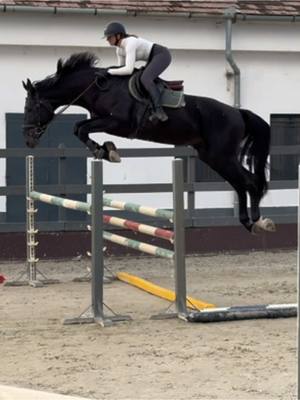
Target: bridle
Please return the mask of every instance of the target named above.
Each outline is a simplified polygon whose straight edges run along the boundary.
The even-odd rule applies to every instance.
[[[35,93],[36,101],[36,105],[38,118],[38,122],[34,124],[23,124],[23,128],[35,128],[35,130],[30,132],[29,136],[33,137],[35,139],[39,139],[46,129],[48,124],[50,121],[47,122],[47,124],[42,125],[41,120],[41,108],[44,107],[49,113],[53,114],[53,118],[51,118],[51,121],[54,117],[54,110],[51,104],[48,100],[42,99],[40,99],[38,93]],[[25,112],[26,110],[26,105],[25,107]]]
[[[41,136],[47,129],[50,121],[53,121],[53,119],[60,115],[71,106],[89,90],[93,85],[97,83],[97,76],[85,89],[68,104],[64,106],[56,113],[54,111],[55,109],[48,100],[44,99],[40,99],[38,92],[35,93],[38,118],[38,122],[34,124],[23,124],[23,128],[34,128],[36,129],[29,132],[31,133],[28,135],[34,139],[38,140]],[[41,120],[41,108],[44,107],[49,113],[53,114],[52,118],[46,124],[42,125]],[[26,105],[25,108],[26,111]]]

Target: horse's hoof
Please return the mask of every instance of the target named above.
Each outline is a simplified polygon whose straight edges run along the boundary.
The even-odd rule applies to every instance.
[[[114,150],[110,150],[109,153],[109,161],[111,162],[120,163],[121,161],[121,159],[117,151]]]
[[[93,153],[95,159],[103,159],[105,155],[105,151],[101,148],[94,150]]]
[[[256,234],[260,233],[263,231],[270,232],[274,232],[276,231],[276,227],[274,223],[271,219],[267,218],[265,218],[259,217],[261,218],[254,223],[253,224],[251,229],[251,233]]]
[[[263,220],[264,230],[268,232],[274,232],[276,231],[276,227],[274,222],[269,218],[264,218]]]
[[[159,121],[159,120],[156,115],[152,114],[153,115],[150,115],[148,119],[149,119],[150,123],[151,121],[153,125],[157,125]]]
[[[256,235],[261,233],[262,231],[263,233],[263,230],[259,224],[256,223],[258,222],[256,222],[252,224],[251,229],[251,234]]]

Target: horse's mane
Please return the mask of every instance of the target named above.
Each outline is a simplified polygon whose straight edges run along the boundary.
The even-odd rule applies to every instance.
[[[41,81],[35,82],[36,85],[43,88],[48,88],[52,86],[61,78],[73,72],[77,72],[81,70],[95,67],[98,60],[97,56],[95,54],[88,52],[84,52],[80,53],[76,53],[71,55],[68,59],[64,60],[60,58],[57,63],[57,69],[56,73],[52,75],[47,77]]]
[[[57,72],[56,74],[62,75],[70,73],[77,71],[81,69],[91,68],[95,67],[96,63],[97,63],[98,59],[95,54],[88,52],[81,52],[83,53],[78,53],[71,55],[68,59],[64,61],[60,58],[58,62]]]

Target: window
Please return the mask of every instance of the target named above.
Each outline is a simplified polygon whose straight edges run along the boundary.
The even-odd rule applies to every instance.
[[[289,146],[300,145],[300,114],[273,114],[271,117],[271,146],[280,146],[284,147]],[[271,164],[270,175],[271,180],[298,180],[298,165],[300,161],[300,154],[290,154],[288,155],[272,155],[270,163]]]

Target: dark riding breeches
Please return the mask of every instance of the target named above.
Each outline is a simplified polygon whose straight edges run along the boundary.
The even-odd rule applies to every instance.
[[[154,83],[154,80],[168,67],[171,62],[171,55],[169,49],[158,44],[154,44],[151,51],[149,59],[141,76],[140,80],[144,87],[151,96],[151,97],[157,95],[157,89]]]

